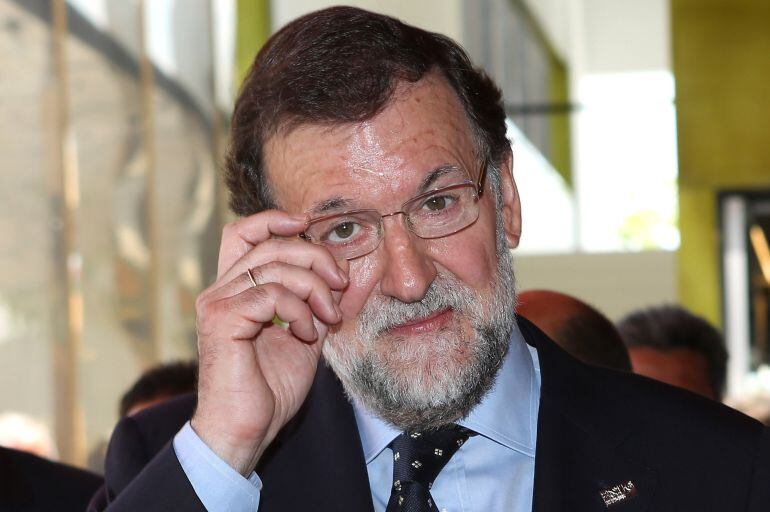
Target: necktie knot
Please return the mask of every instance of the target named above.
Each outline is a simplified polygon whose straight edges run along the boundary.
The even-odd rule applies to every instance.
[[[393,473],[394,481],[387,512],[398,511],[413,512],[432,511],[437,509],[429,494],[433,482],[449,460],[474,432],[458,425],[452,425],[437,430],[406,432],[398,436],[390,445],[393,452],[394,468]]]

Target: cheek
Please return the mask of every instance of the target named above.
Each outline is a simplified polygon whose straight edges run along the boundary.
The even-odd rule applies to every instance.
[[[489,220],[483,210],[478,220],[473,226],[459,233],[445,238],[434,240],[431,245],[430,254],[437,264],[444,268],[468,285],[479,290],[486,290],[496,274],[497,264],[496,239],[494,225],[494,217]]]

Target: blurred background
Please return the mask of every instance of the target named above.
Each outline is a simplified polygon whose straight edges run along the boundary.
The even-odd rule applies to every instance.
[[[219,173],[232,104],[240,81],[262,43],[275,30],[300,15],[336,3],[315,0],[0,0],[0,444],[24,445],[50,457],[83,466],[107,439],[118,417],[118,400],[144,370],[160,362],[195,357],[194,298],[215,276],[220,229],[230,218]],[[615,321],[636,308],[677,302],[721,328],[729,351],[728,394],[734,400],[770,397],[770,301],[770,95],[770,3],[765,0],[372,0],[350,2],[456,38],[504,90],[515,159],[514,175],[523,200],[524,234],[514,259],[519,287],[556,289],[585,299]]]

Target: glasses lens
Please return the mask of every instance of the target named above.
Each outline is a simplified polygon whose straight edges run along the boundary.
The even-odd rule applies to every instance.
[[[427,196],[417,198],[406,205],[405,211],[408,215],[410,224],[415,234],[423,238],[437,238],[454,233],[472,224],[478,218],[479,208],[476,194],[472,184],[462,184],[448,187],[438,190]]]
[[[349,259],[363,255],[374,249],[379,242],[381,226],[379,213],[372,211],[361,211],[359,212],[351,212],[320,219],[311,223],[305,232],[312,242],[326,247],[336,258]]]

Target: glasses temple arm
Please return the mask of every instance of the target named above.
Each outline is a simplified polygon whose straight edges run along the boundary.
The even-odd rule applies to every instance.
[[[486,157],[483,161],[476,184],[477,196],[481,197],[483,189],[483,184],[487,169],[488,165],[488,160]]]

